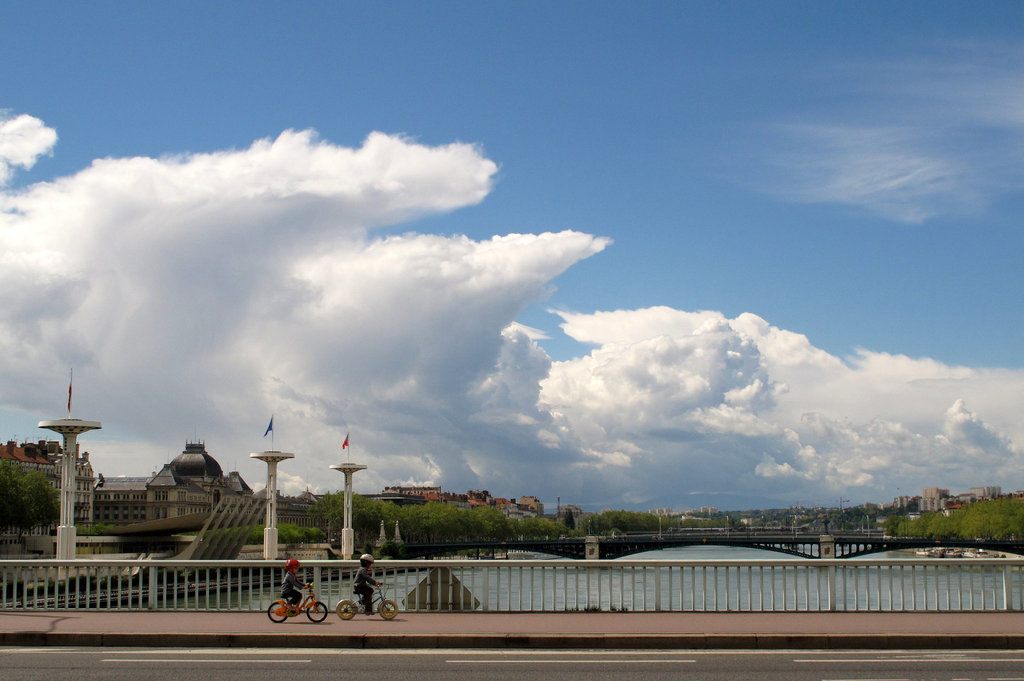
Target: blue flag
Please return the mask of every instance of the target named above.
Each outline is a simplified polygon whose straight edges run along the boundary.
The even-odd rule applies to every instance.
[[[272,416],[266,430],[264,434],[264,438],[265,436],[273,431],[273,416]]]

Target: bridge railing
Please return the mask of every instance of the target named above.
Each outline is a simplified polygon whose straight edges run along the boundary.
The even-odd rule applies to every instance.
[[[498,612],[638,611],[671,612],[983,611],[1024,610],[1024,559],[799,560],[741,560],[697,561],[624,559],[612,561],[544,560],[454,560],[378,561],[375,573],[402,610],[425,612],[477,611]],[[281,561],[237,561],[91,560],[0,561],[0,611],[107,610],[198,610],[250,612],[263,611],[280,595]],[[333,608],[339,600],[350,596],[356,561],[303,561],[306,578],[314,583],[318,598]]]

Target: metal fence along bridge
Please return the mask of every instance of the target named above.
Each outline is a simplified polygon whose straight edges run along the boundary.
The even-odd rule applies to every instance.
[[[720,611],[782,612],[877,611],[999,611],[1024,609],[1024,559],[834,559],[796,560],[791,558],[756,560],[392,560],[378,562],[374,574],[388,585],[388,592],[402,610],[426,612],[476,611],[497,612],[641,611],[715,612]],[[261,612],[278,597],[282,561],[106,560],[66,560],[0,561],[0,611],[106,610],[145,611],[174,610]],[[303,561],[307,579],[315,584],[318,597],[332,607],[341,599],[351,597],[356,561]]]

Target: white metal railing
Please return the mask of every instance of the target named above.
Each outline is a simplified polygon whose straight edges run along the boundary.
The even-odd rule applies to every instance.
[[[575,560],[447,560],[378,561],[374,575],[388,585],[388,594],[402,609],[427,612],[452,611],[524,612],[613,611],[755,612],[808,611],[991,611],[1024,609],[1024,559],[886,560],[730,560],[708,561],[648,560],[581,561]],[[181,610],[262,611],[279,596],[283,561],[75,560],[4,560],[0,562],[0,610]],[[339,599],[351,597],[351,579],[358,564],[354,561],[303,561],[307,580],[313,581],[318,598],[333,608]]]

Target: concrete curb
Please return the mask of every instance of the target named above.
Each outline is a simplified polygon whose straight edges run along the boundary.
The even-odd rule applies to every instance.
[[[506,650],[551,649],[627,649],[722,650],[745,649],[781,650],[785,649],[830,650],[969,649],[1024,650],[1024,634],[675,634],[400,634],[298,634],[286,636],[251,633],[134,633],[0,632],[0,646],[143,647],[308,648],[363,649],[493,649]]]

